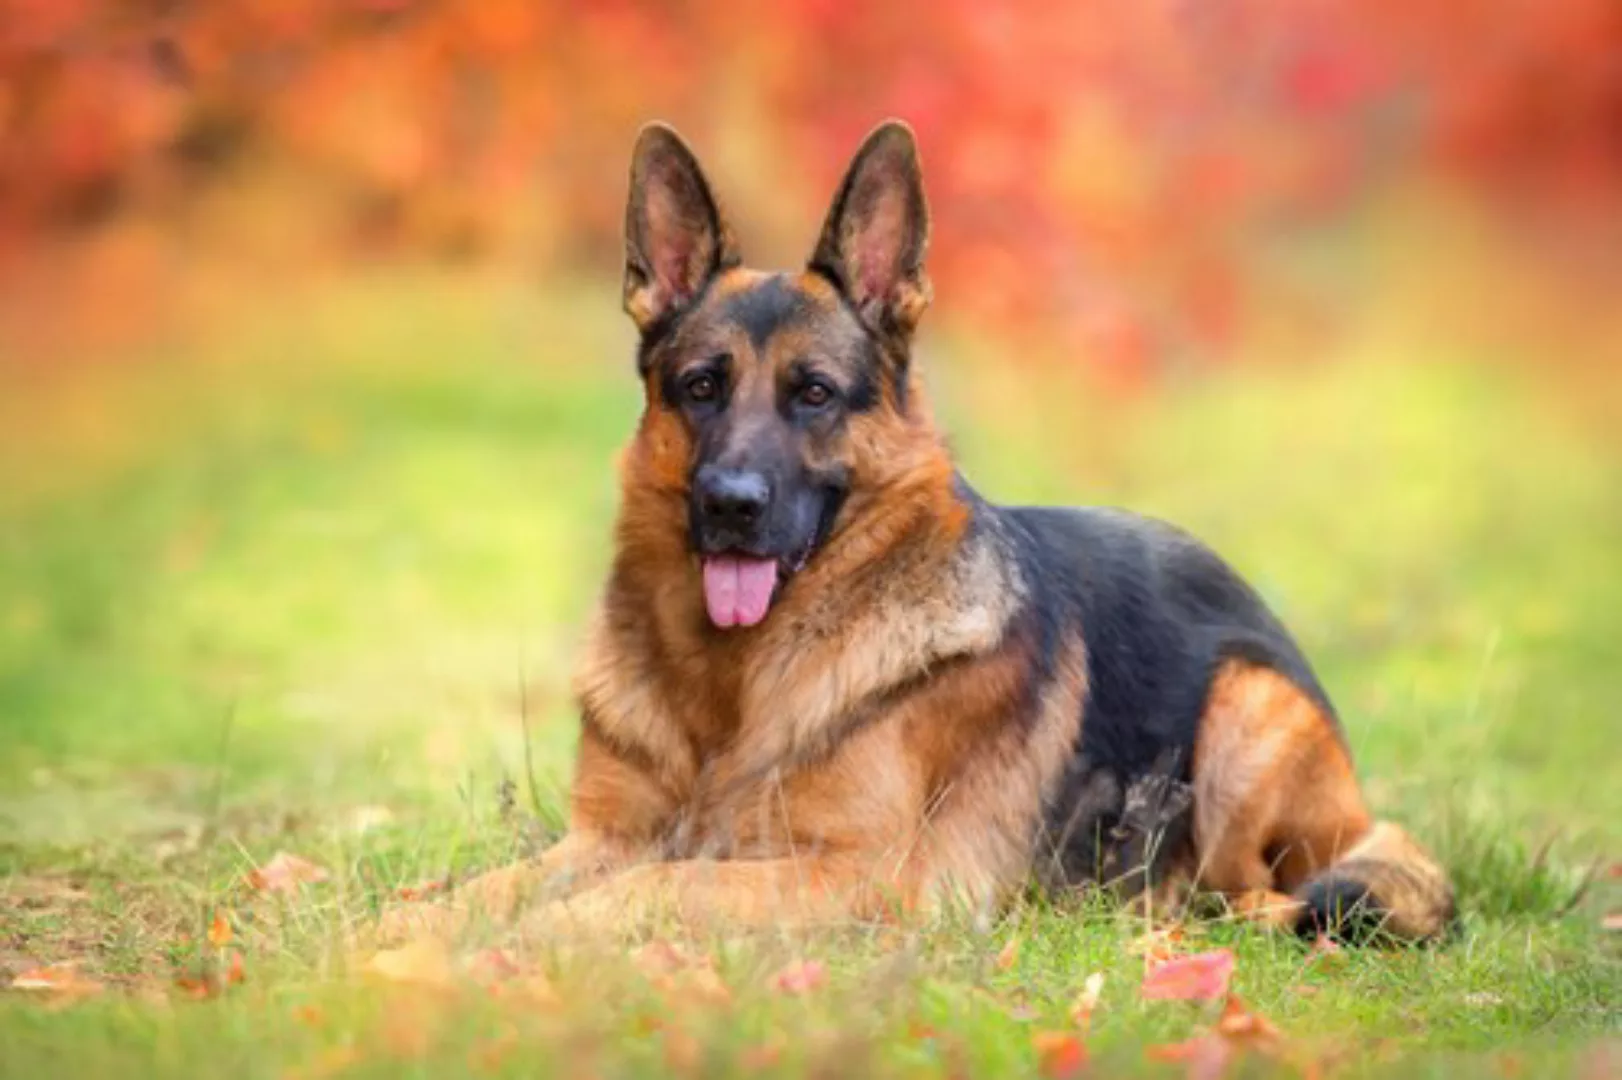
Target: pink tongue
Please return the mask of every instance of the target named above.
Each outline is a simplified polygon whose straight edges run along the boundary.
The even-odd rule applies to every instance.
[[[706,558],[703,562],[703,581],[706,606],[712,622],[718,627],[753,626],[765,618],[777,579],[777,564],[775,560],[724,555]]]

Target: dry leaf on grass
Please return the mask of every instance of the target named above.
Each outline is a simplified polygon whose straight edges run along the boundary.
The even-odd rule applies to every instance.
[[[1020,939],[1016,936],[1009,939],[997,954],[995,961],[997,969],[1005,971],[1012,969],[1017,962],[1020,948]]]
[[[1141,996],[1149,1000],[1216,1000],[1227,993],[1235,963],[1233,953],[1225,948],[1212,951],[1171,958],[1154,965],[1145,976],[1140,988]]]
[[[1183,1064],[1188,1080],[1216,1080],[1226,1074],[1230,1066],[1246,1053],[1255,1052],[1276,1057],[1282,1048],[1283,1039],[1279,1030],[1266,1018],[1249,1010],[1238,996],[1229,994],[1220,1017],[1212,1030],[1179,1043],[1152,1047],[1145,1052],[1151,1060]]]
[[[1086,977],[1082,989],[1072,1004],[1069,1013],[1071,1019],[1085,1034],[1090,1028],[1092,1016],[1098,1005],[1105,979],[1104,972],[1095,972]]]
[[[247,883],[256,890],[274,893],[296,893],[301,886],[323,882],[329,879],[329,873],[325,868],[300,857],[284,851],[277,853],[263,865],[252,870],[246,875]]]
[[[1085,1045],[1080,1036],[1072,1032],[1040,1032],[1032,1036],[1032,1044],[1037,1053],[1039,1074],[1049,1080],[1067,1080],[1081,1075],[1086,1068],[1088,1057]]]
[[[210,922],[207,933],[207,939],[210,945],[217,949],[222,949],[231,943],[233,936],[232,926],[225,910],[217,908]]]
[[[825,984],[827,977],[826,969],[822,962],[813,960],[797,960],[787,965],[774,974],[768,981],[768,988],[777,993],[790,996],[803,995],[819,988]]]
[[[1176,925],[1148,931],[1132,940],[1127,947],[1129,954],[1143,957],[1147,969],[1174,957],[1184,940],[1185,933],[1182,927]]]
[[[104,990],[103,984],[86,976],[79,971],[76,964],[69,962],[30,969],[15,976],[10,983],[11,989],[41,996],[54,1001],[72,1001],[99,994]]]
[[[1602,917],[1601,924],[1602,929],[1607,932],[1622,932],[1622,912],[1611,912]]]

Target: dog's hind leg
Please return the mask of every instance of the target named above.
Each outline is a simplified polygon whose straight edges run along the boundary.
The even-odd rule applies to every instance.
[[[1372,820],[1357,784],[1348,753],[1329,715],[1307,694],[1276,671],[1235,662],[1224,667],[1213,683],[1196,739],[1193,774],[1195,843],[1201,884],[1226,894],[1240,913],[1301,932],[1356,936],[1359,929],[1378,928],[1397,938],[1419,940],[1436,936],[1452,921],[1452,892],[1440,867],[1397,826]]]

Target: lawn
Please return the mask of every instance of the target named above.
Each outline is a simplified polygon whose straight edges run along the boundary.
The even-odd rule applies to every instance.
[[[682,941],[690,969],[640,942],[388,958],[379,966],[351,940],[401,888],[426,888],[530,852],[560,830],[574,734],[566,679],[608,552],[614,458],[640,403],[614,287],[544,293],[516,283],[396,274],[285,296],[254,317],[180,337],[140,362],[87,360],[69,373],[1,369],[0,586],[0,982],[63,961],[100,993],[0,992],[0,1073],[22,1077],[178,1073],[248,1077],[511,1075],[1060,1075],[1086,977],[1105,976],[1085,1040],[1096,1073],[1179,1074],[1145,1053],[1210,1027],[1217,1005],[1143,1000],[1147,924],[1094,903],[1022,904],[999,923]],[[1238,1071],[1364,1075],[1614,1075],[1622,1066],[1622,935],[1602,928],[1622,898],[1612,867],[1622,838],[1622,459],[1573,433],[1537,387],[1373,332],[1314,362],[1241,366],[1131,401],[964,339],[930,338],[922,358],[965,470],[996,500],[1119,503],[1178,521],[1230,556],[1293,626],[1340,708],[1372,801],[1438,850],[1460,885],[1463,935],[1438,949],[1326,954],[1220,920],[1188,924],[1174,951],[1234,950],[1234,990],[1282,1031],[1277,1058],[1252,1053]],[[285,893],[253,888],[251,873],[281,851],[312,861],[327,879]],[[780,986],[784,970],[818,983],[800,994]]]

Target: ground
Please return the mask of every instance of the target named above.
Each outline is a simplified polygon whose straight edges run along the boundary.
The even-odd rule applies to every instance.
[[[169,342],[147,363],[87,359],[71,372],[24,371],[0,404],[0,968],[4,983],[56,962],[101,993],[0,993],[0,1075],[178,1072],[262,1076],[521,1074],[1065,1075],[1073,1006],[1090,974],[1105,976],[1084,1042],[1097,1071],[1175,1075],[1145,1049],[1186,1039],[1214,1023],[1219,1005],[1143,998],[1147,923],[1097,905],[1023,903],[997,924],[683,942],[685,953],[712,965],[669,976],[664,951],[586,944],[451,957],[416,953],[375,964],[352,939],[387,899],[533,851],[559,830],[574,733],[565,684],[607,552],[615,456],[640,403],[614,288],[541,294],[524,284],[394,275],[322,289]],[[1233,991],[1281,1030],[1280,1058],[1252,1055],[1250,1071],[1330,1069],[1355,1075],[1608,1075],[1622,1067],[1622,936],[1603,928],[1622,898],[1611,871],[1622,833],[1621,733],[1622,461],[1577,435],[1536,388],[1449,355],[1424,359],[1373,331],[1331,356],[1174,379],[1166,391],[1122,400],[1067,372],[940,333],[922,354],[965,471],[996,500],[1119,503],[1180,522],[1228,555],[1292,624],[1340,708],[1372,802],[1436,848],[1460,883],[1463,935],[1440,949],[1326,954],[1218,919],[1186,926],[1171,952],[1233,951]],[[325,868],[328,879],[283,892],[254,888],[251,872],[285,850]]]

